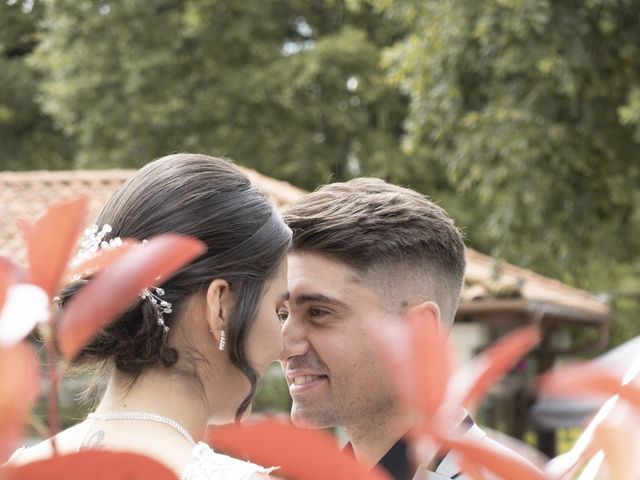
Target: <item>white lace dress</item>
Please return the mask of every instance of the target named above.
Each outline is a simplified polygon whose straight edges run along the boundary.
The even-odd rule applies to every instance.
[[[193,449],[193,459],[181,476],[181,480],[248,480],[255,474],[269,474],[278,467],[264,468],[255,464],[217,453],[205,443],[199,441]]]

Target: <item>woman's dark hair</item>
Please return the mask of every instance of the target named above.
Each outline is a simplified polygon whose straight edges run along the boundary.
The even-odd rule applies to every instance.
[[[245,374],[251,383],[251,391],[236,411],[238,418],[248,407],[257,387],[257,373],[249,363],[245,347],[247,336],[253,324],[266,281],[271,278],[290,247],[291,232],[274,209],[241,171],[226,160],[196,154],[177,154],[164,157],[147,164],[117,190],[103,208],[96,221],[99,228],[106,223],[113,229],[103,240],[117,237],[143,240],[169,232],[195,237],[207,246],[206,252],[161,285],[165,292],[163,299],[172,304],[173,313],[163,315],[169,328],[180,315],[189,297],[196,292],[206,290],[213,279],[219,278],[228,281],[235,300],[227,331],[226,348],[231,362]],[[158,326],[156,312],[150,301],[139,301],[135,306],[97,334],[93,341],[82,350],[76,359],[76,363],[94,361],[111,363],[115,368],[136,378],[147,367],[158,365],[171,366],[178,361],[178,352],[168,346],[162,328]],[[61,295],[62,306],[81,286],[81,282],[67,288]]]

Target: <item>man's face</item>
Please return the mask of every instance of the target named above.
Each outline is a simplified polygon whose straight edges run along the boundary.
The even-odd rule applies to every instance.
[[[297,253],[290,256],[288,278],[290,297],[287,307],[289,314],[283,326],[283,351],[280,357],[293,402],[291,416],[295,424],[318,428],[357,425],[365,421],[375,421],[376,416],[388,414],[394,407],[394,393],[384,373],[365,320],[388,321],[392,317],[385,311],[373,289],[366,285],[353,269],[341,262],[321,254],[309,253]]]

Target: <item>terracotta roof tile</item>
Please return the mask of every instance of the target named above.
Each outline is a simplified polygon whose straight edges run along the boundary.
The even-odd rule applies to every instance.
[[[36,220],[51,203],[85,194],[90,200],[91,217],[95,217],[101,207],[117,187],[133,174],[136,170],[101,170],[91,171],[68,171],[0,172],[0,255],[8,256],[23,264],[25,257],[24,243],[15,224],[15,219]],[[554,303],[606,316],[609,314],[609,306],[587,292],[574,288],[526,269],[503,262],[499,266],[502,273],[500,280],[511,290],[514,285],[525,299]],[[271,178],[252,170],[242,168],[253,183],[280,209],[285,208],[306,193],[288,183]],[[467,276],[474,284],[491,282],[495,268],[494,259],[468,248],[467,253]],[[468,295],[463,295],[463,301],[471,301]],[[475,296],[476,288],[471,293]]]

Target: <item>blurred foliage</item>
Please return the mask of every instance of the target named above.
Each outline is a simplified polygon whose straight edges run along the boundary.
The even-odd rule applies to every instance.
[[[383,55],[390,79],[411,96],[403,147],[413,156],[442,163],[456,188],[471,208],[465,225],[475,225],[468,232],[470,240],[504,256],[517,256],[521,265],[544,265],[546,270],[575,283],[587,270],[583,260],[597,257],[610,262],[627,261],[640,251],[640,163],[637,158],[640,121],[627,111],[639,106],[630,101],[640,85],[640,4],[633,0],[621,1],[556,2],[543,0],[485,0],[474,2],[445,0],[376,1],[389,15],[404,18],[410,32]],[[501,240],[507,234],[511,242]]]
[[[230,156],[240,163],[308,188],[331,178],[344,179],[363,170],[384,176],[407,176],[409,165],[399,160],[398,143],[406,102],[396,88],[386,84],[380,62],[381,48],[390,44],[399,31],[394,22],[385,22],[369,7],[353,12],[340,2],[272,0],[266,2],[206,0],[130,0],[119,2],[63,0],[48,3],[47,29],[32,62],[49,74],[42,87],[46,95],[45,107],[77,142],[76,165],[83,167],[140,166],[152,158],[174,151],[198,151]]]
[[[465,229],[468,244],[479,250],[591,291],[607,292],[616,310],[613,339],[616,343],[640,332],[640,160],[640,3],[635,0],[477,0],[268,0],[264,2],[208,0],[0,0],[0,168],[137,167],[158,156],[177,151],[195,151],[228,156],[242,164],[307,189],[328,181],[369,174],[414,187],[438,200]]]
[[[424,163],[435,163],[445,170],[456,197],[442,202],[465,227],[469,243],[478,249],[576,285],[595,291],[629,289],[638,293],[640,273],[640,93],[640,3],[634,0],[598,0],[557,2],[550,0],[482,0],[471,2],[451,0],[372,1],[380,11],[404,24],[408,32],[382,55],[389,79],[410,97],[403,147],[405,153]],[[623,307],[613,295],[614,306],[619,307],[614,334],[616,341],[639,330],[637,297],[633,308],[627,301]]]
[[[288,387],[281,365],[273,363],[261,380],[260,385],[252,403],[252,411],[264,413],[283,412],[289,412],[291,408],[291,398],[288,392]]]
[[[37,101],[41,76],[28,62],[31,53],[38,44],[41,31],[39,25],[44,15],[44,6],[41,2],[0,0],[0,169],[21,170],[39,168],[53,169],[72,166],[72,151],[70,142],[56,125],[51,117],[45,113]]]

